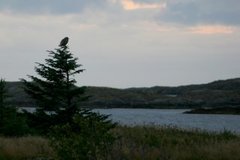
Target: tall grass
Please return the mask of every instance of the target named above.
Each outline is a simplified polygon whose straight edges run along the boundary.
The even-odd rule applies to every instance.
[[[115,144],[110,159],[121,160],[123,159],[128,160],[143,160],[141,159],[148,160],[201,160],[240,160],[240,137],[233,134],[229,132],[225,131],[221,133],[212,133],[196,131],[187,131],[175,128],[139,127],[119,127],[114,130],[115,134],[119,136],[119,140]]]
[[[22,160],[38,158],[48,158],[53,157],[53,151],[49,145],[48,142],[48,140],[40,137],[31,137],[11,138],[2,138],[4,137],[0,138],[0,160]]]
[[[197,131],[188,131],[175,128],[147,127],[140,126],[130,127],[119,126],[112,131],[117,138],[113,146],[106,159],[123,160],[240,160],[240,137],[229,132],[225,131],[221,133],[212,133]],[[20,138],[0,138],[0,160],[23,160],[28,159],[33,160],[39,158],[44,159],[50,159],[54,157],[54,152],[49,145],[47,139],[39,137],[24,137]]]

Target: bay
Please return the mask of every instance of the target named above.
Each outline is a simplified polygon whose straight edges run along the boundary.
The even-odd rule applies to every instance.
[[[189,111],[189,109],[141,109],[119,108],[115,108],[111,109],[96,109],[92,110],[101,114],[111,115],[109,117],[113,122],[117,122],[121,125],[134,126],[140,125],[153,126],[164,126],[175,127],[190,130],[201,130],[211,132],[217,132],[230,131],[237,134],[240,134],[240,115],[234,115],[212,114],[184,114],[185,111]],[[23,107],[20,109],[24,109],[30,112],[33,112],[37,109],[29,107]]]
[[[230,131],[235,133],[240,134],[240,116],[238,115],[202,114],[184,114],[184,112],[189,110],[183,109],[124,109],[117,108],[113,109],[95,109],[94,111],[104,114],[110,115],[109,119],[111,119],[115,122],[117,122],[122,125],[134,126],[137,125],[145,125],[164,126],[168,126],[181,128],[185,129],[196,130],[194,129],[213,132],[217,132]]]

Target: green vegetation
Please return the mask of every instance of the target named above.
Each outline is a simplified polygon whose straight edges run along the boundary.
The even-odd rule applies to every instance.
[[[110,120],[106,120],[108,116],[102,115],[85,110],[83,110],[80,114],[76,115],[73,119],[73,123],[68,123],[64,125],[59,125],[54,127],[50,134],[51,145],[52,145],[58,156],[58,159],[63,160],[92,160],[105,159],[108,155],[108,153],[111,149],[115,138],[110,130],[116,126]]]
[[[2,117],[3,111],[7,104],[6,105],[6,100],[8,96],[7,94],[6,83],[4,79],[0,79],[0,117]]]
[[[12,106],[10,106],[7,102],[7,98],[9,97],[8,92],[6,88],[6,83],[2,78],[0,81],[0,135],[9,136],[21,136],[26,134],[30,132],[30,130],[26,122],[24,115],[17,113],[16,108]]]
[[[167,160],[217,160],[221,159],[230,160],[235,160],[239,159],[240,155],[240,137],[232,134],[226,131],[219,134],[215,133],[211,133],[196,131],[188,131],[175,128],[168,128],[146,127],[135,127],[131,128],[127,127],[119,127],[121,128],[116,128],[115,133],[120,136],[120,140],[116,142],[112,152],[113,159],[119,160],[122,159],[132,160],[130,159]]]
[[[108,152],[104,159],[127,160],[139,160],[143,159],[152,160],[200,160],[239,160],[240,154],[240,137],[231,133],[226,131],[222,133],[211,133],[196,131],[189,131],[173,128],[149,127],[142,127],[139,126],[135,127],[117,127],[110,131],[118,137]],[[21,138],[0,138],[0,157],[5,160],[41,159],[39,157],[47,159],[57,159],[53,150],[50,146],[46,138],[34,137],[25,137]]]

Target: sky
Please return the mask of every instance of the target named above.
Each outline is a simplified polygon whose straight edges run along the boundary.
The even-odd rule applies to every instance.
[[[236,78],[240,76],[240,0],[234,0],[23,0],[0,0],[0,77],[8,81],[17,81],[21,78],[27,79],[27,75],[36,75],[34,70],[35,62],[43,63],[49,54],[45,50],[52,50],[57,47],[62,38],[69,36],[69,47],[74,56],[79,58],[78,62],[84,66],[85,71],[75,77],[79,86],[103,86],[119,88],[160,86],[174,86],[205,83],[221,79]]]

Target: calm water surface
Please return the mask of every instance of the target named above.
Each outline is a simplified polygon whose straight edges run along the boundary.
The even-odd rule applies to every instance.
[[[110,117],[113,121],[123,125],[146,125],[175,126],[180,128],[189,129],[198,129],[210,131],[221,131],[228,130],[240,134],[240,115],[227,115],[205,114],[184,114],[182,113],[188,110],[178,109],[95,109],[95,111],[104,114],[110,114]]]

